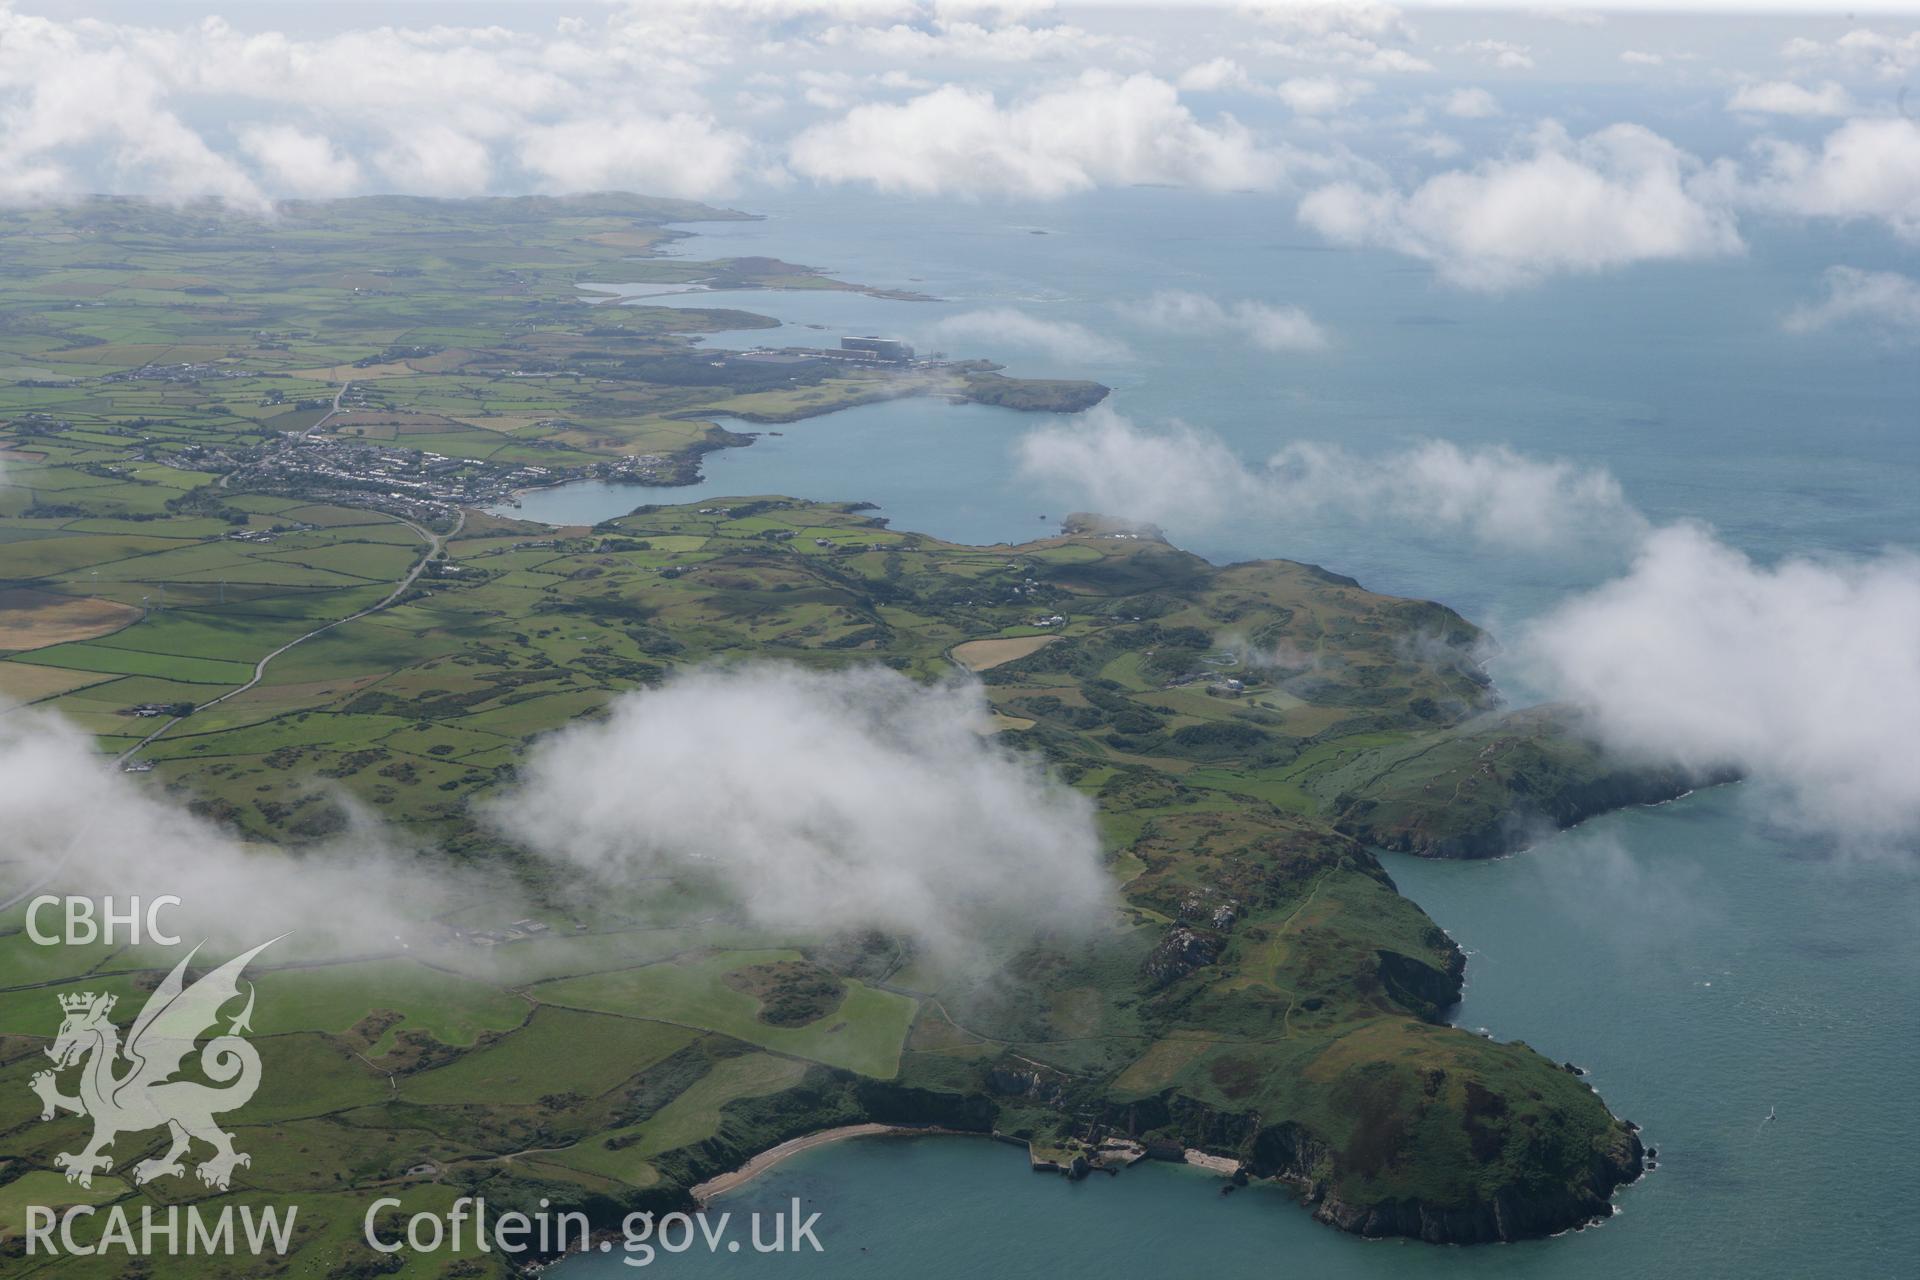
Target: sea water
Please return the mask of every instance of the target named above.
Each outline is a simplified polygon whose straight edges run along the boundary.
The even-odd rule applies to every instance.
[[[1920,1040],[1920,884],[1910,854],[1867,856],[1774,825],[1763,796],[1734,786],[1600,819],[1515,857],[1475,865],[1387,858],[1396,881],[1469,951],[1468,992],[1455,1020],[1584,1066],[1613,1109],[1643,1125],[1660,1167],[1619,1197],[1620,1214],[1603,1228],[1524,1245],[1465,1249],[1355,1240],[1318,1225],[1278,1193],[1227,1197],[1185,1171],[1147,1168],[1077,1186],[1028,1174],[1017,1152],[970,1140],[859,1140],[805,1152],[720,1202],[742,1213],[803,1197],[823,1213],[823,1259],[679,1255],[655,1263],[692,1274],[1022,1274],[1080,1265],[1110,1276],[1215,1275],[1899,1275],[1920,1267],[1920,1111],[1906,1090]],[[713,335],[715,345],[830,345],[843,332],[877,332],[1004,362],[1012,374],[1095,378],[1115,387],[1111,408],[1147,426],[1178,419],[1214,432],[1251,463],[1296,440],[1381,456],[1424,438],[1493,446],[1609,470],[1650,520],[1701,520],[1758,560],[1920,545],[1920,360],[1853,334],[1790,335],[1780,323],[1830,265],[1895,266],[1897,249],[1871,235],[1753,229],[1744,259],[1662,265],[1498,295],[1464,294],[1392,255],[1327,250],[1294,227],[1286,203],[1269,197],[1124,190],[1023,209],[792,191],[748,201],[766,221],[704,224],[675,251],[694,257],[771,253],[877,286],[922,290],[936,303],[808,293],[669,295],[648,304],[738,306],[780,318],[782,328]],[[1036,421],[1008,410],[913,399],[781,426],[749,447],[709,455],[703,484],[680,491],[578,486],[528,496],[520,515],[569,523],[603,519],[639,503],[767,493],[876,502],[896,526],[967,542],[1018,541],[1048,532],[1078,495],[1020,472],[1016,444]],[[1415,524],[1354,514],[1256,520],[1197,508],[1165,521],[1170,538],[1215,560],[1278,555],[1321,563],[1379,590],[1439,599],[1501,633],[1619,570],[1603,551],[1547,556],[1497,552]],[[1168,289],[1307,307],[1330,333],[1325,352],[1265,353],[1218,334],[1154,331],[1136,322],[1140,301]],[[1002,308],[1076,325],[1128,348],[1108,361],[1054,357],[994,335],[945,339],[942,320]],[[617,1257],[568,1262],[565,1277],[611,1274]]]

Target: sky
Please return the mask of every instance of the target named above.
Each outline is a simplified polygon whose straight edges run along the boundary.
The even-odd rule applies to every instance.
[[[1761,222],[1854,225],[1904,244],[1920,242],[1920,128],[1907,103],[1920,63],[1920,11],[1687,16],[1562,8],[1484,12],[1347,2],[1095,7],[1017,0],[651,0],[638,4],[64,4],[0,0],[0,201],[47,201],[104,191],[268,209],[275,199],[387,192],[446,195],[623,189],[751,206],[754,192],[800,183],[963,200],[1045,199],[1134,184],[1273,193],[1303,229],[1332,244],[1380,247],[1425,262],[1459,288],[1498,292],[1644,262],[1739,256]],[[1802,319],[1810,327],[1863,318],[1912,327],[1919,309],[1911,281],[1835,274]]]

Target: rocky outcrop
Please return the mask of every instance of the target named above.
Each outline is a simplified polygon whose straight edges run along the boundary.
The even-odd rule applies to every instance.
[[[1403,1236],[1431,1243],[1474,1244],[1540,1238],[1605,1220],[1614,1212],[1611,1196],[1618,1188],[1636,1180],[1645,1169],[1645,1152],[1634,1129],[1622,1125],[1614,1142],[1563,1185],[1503,1186],[1479,1204],[1434,1206],[1413,1198],[1363,1200],[1342,1189],[1337,1174],[1341,1154],[1332,1144],[1300,1124],[1289,1122],[1261,1127],[1257,1116],[1220,1112],[1185,1098],[1163,1096],[1109,1111],[1115,1123],[1145,1121],[1180,1134],[1178,1141],[1196,1149],[1236,1156],[1249,1176],[1281,1179],[1297,1187],[1319,1222],[1365,1237]],[[1144,1139],[1147,1154],[1164,1157],[1177,1140]]]
[[[1214,963],[1220,954],[1222,943],[1220,937],[1213,932],[1180,925],[1170,929],[1143,962],[1143,971],[1154,987],[1165,987],[1197,969]]]
[[[1463,807],[1456,804],[1404,805],[1391,809],[1363,800],[1351,803],[1335,821],[1335,829],[1371,846],[1423,857],[1467,860],[1499,857],[1527,848],[1544,836],[1618,809],[1666,803],[1701,788],[1740,780],[1739,772],[1729,769],[1698,771],[1672,767],[1635,766],[1615,768],[1537,792],[1516,786],[1504,805],[1469,825],[1461,825]]]
[[[994,1094],[1052,1105],[1061,1101],[1072,1082],[1064,1073],[1019,1059],[1011,1059],[988,1068],[985,1077],[986,1085]]]
[[[1645,1165],[1638,1137],[1629,1136],[1628,1148],[1619,1157],[1597,1160],[1588,1185],[1563,1188],[1503,1188],[1484,1204],[1455,1208],[1435,1208],[1413,1200],[1391,1200],[1374,1203],[1351,1203],[1324,1189],[1313,1211],[1316,1220],[1365,1237],[1407,1236],[1431,1243],[1463,1244],[1505,1242],[1543,1237],[1607,1220],[1615,1211],[1611,1198],[1615,1189],[1638,1178]]]
[[[1380,979],[1388,994],[1403,1007],[1426,1021],[1440,1023],[1445,1012],[1460,1001],[1465,967],[1465,954],[1448,940],[1448,966],[1444,971],[1426,961],[1384,949],[1377,951]]]
[[[960,1093],[908,1087],[866,1078],[856,1078],[852,1086],[856,1102],[871,1121],[888,1124],[925,1126],[968,1132],[987,1132],[991,1127],[994,1110],[992,1100],[974,1093]]]

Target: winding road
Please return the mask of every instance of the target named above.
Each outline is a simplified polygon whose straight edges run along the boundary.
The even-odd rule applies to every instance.
[[[363,618],[391,606],[410,588],[447,542],[458,535],[464,526],[466,512],[461,510],[448,534],[442,535],[404,518],[395,516],[423,537],[428,546],[422,556],[388,596],[363,610],[317,627],[285,643],[259,659],[248,682],[194,707],[195,712],[203,711],[250,690],[261,683],[270,664],[277,658],[306,641],[347,623]],[[116,764],[123,764],[148,745],[162,736],[186,717],[176,715],[114,759]]]
[[[203,711],[250,690],[261,683],[274,660],[301,644],[342,625],[368,616],[389,607],[402,597],[449,541],[458,536],[464,526],[467,513],[459,511],[451,529],[444,536],[412,521],[396,516],[422,537],[427,545],[422,557],[386,597],[365,609],[317,627],[281,645],[258,660],[251,679],[244,684],[196,706],[195,712]],[[37,893],[59,876],[65,865],[65,859],[32,883],[0,901],[0,913]],[[176,716],[169,719],[154,731],[113,759],[116,765],[123,765],[143,749],[164,735],[186,717]]]
[[[281,654],[335,628],[360,620],[369,614],[375,614],[404,595],[446,545],[467,527],[467,512],[463,511],[453,518],[453,528],[444,533],[437,533],[402,516],[393,517],[426,540],[426,552],[379,604],[372,604],[345,618],[338,618],[291,639],[253,664],[253,678],[236,689],[231,689],[216,699],[208,699],[194,708],[197,713],[239,696],[267,678],[267,666]],[[184,720],[187,716],[175,716],[113,758],[113,764],[127,764],[134,754]]]

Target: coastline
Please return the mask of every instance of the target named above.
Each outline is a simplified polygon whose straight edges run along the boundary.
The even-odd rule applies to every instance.
[[[704,1209],[713,1198],[737,1189],[787,1159],[804,1151],[852,1138],[874,1136],[905,1136],[939,1134],[957,1134],[961,1131],[931,1126],[916,1126],[870,1122],[817,1131],[788,1140],[756,1155],[737,1168],[696,1185],[687,1192],[695,1203]]]
[[[866,1137],[922,1137],[926,1136],[991,1137],[1029,1150],[1028,1141],[943,1126],[865,1122],[816,1131],[788,1140],[755,1155],[736,1168],[696,1184],[686,1193],[700,1211],[709,1207],[712,1200],[736,1190],[797,1154],[850,1139]],[[1224,1178],[1234,1179],[1241,1175],[1245,1165],[1237,1158],[1212,1154],[1196,1148],[1184,1148],[1177,1163]]]

